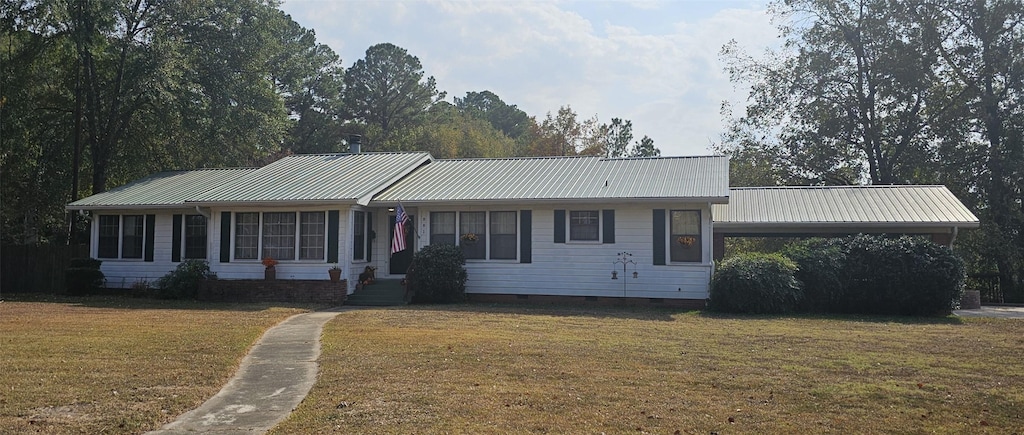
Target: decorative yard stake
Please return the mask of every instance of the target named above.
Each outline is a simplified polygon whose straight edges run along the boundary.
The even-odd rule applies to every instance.
[[[633,268],[632,277],[637,280],[639,274],[636,270],[636,261],[632,259],[632,254],[626,251],[617,253],[617,259],[613,263],[612,279],[614,280],[618,279],[617,268],[618,263],[622,265],[623,276],[626,276],[627,272],[627,265],[631,264]],[[626,286],[627,280],[623,279],[623,296],[626,297]]]

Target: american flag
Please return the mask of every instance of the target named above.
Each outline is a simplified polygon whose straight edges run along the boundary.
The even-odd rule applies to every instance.
[[[409,218],[401,204],[399,203],[396,209],[396,215],[393,239],[391,246],[391,253],[393,254],[402,251],[406,249],[405,232],[405,225]]]

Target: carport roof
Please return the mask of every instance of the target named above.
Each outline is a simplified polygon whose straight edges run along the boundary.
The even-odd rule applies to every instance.
[[[869,186],[773,187],[744,187],[731,189],[729,204],[713,204],[712,215],[715,232],[724,233],[790,232],[795,233],[836,232],[933,232],[945,228],[975,228],[979,226],[978,218],[944,186],[924,185],[873,185]]]

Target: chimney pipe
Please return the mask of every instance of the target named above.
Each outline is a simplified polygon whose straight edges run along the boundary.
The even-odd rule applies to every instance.
[[[349,148],[349,152],[352,154],[359,154],[361,151],[361,136],[357,134],[350,134],[348,138]]]

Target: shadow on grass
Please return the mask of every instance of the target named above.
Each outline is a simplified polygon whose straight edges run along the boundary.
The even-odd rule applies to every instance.
[[[525,316],[587,317],[600,318],[613,318],[660,321],[674,321],[676,315],[694,310],[677,307],[648,307],[604,305],[586,306],[554,303],[550,304],[481,303],[477,302],[467,302],[454,304],[423,304],[389,307],[374,307],[378,309],[393,310],[403,310],[461,312],[467,312],[491,314],[509,314]]]
[[[951,315],[945,316],[895,316],[873,315],[800,313],[780,314],[747,314],[725,313],[705,310],[698,313],[700,317],[712,319],[734,319],[738,320],[749,319],[763,320],[784,319],[829,320],[839,321],[873,323],[892,323],[913,325],[917,324],[924,325],[957,325],[965,323],[963,318]]]
[[[37,293],[5,293],[0,297],[0,301],[19,302],[49,303],[80,306],[94,308],[153,310],[196,310],[261,311],[273,307],[306,309],[312,311],[324,310],[333,307],[328,304],[294,303],[284,302],[259,302],[247,303],[213,302],[190,300],[180,300],[158,299],[150,297],[134,297],[127,294],[110,294],[79,296],[60,295]]]

